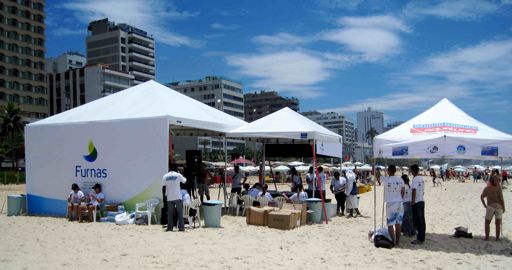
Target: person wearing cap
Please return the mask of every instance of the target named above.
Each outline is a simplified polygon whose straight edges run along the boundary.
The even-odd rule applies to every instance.
[[[67,216],[70,222],[71,221],[73,220],[73,214],[78,217],[78,209],[81,202],[84,198],[84,194],[83,193],[80,189],[78,185],[79,184],[73,183],[71,189],[71,191],[67,199],[68,205]]]
[[[88,197],[88,204],[85,206],[80,206],[78,210],[79,214],[79,221],[82,222],[83,220],[82,214],[81,212],[85,209],[87,209],[88,213],[88,221],[92,223],[93,219],[94,210],[100,210],[101,206],[104,202],[105,200],[105,196],[103,192],[102,194],[102,188],[101,184],[97,183],[93,186],[92,190],[95,192],[91,192]]]

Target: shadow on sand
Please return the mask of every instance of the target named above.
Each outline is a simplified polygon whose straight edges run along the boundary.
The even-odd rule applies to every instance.
[[[410,243],[416,237],[401,237],[400,241],[401,243],[401,248],[416,250],[426,250],[435,252],[458,253],[462,254],[467,253],[477,255],[498,255],[512,257],[512,242],[503,236],[499,241],[495,241],[492,236],[490,241],[485,241],[482,236],[476,236],[473,238],[456,238],[449,234],[427,233],[425,243],[421,245],[414,245]]]

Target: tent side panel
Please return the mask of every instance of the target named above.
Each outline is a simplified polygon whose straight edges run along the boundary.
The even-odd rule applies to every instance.
[[[27,196],[28,214],[36,215],[65,216],[67,200],[72,183],[77,183],[87,196],[91,191],[91,187],[96,183],[101,183],[106,199],[106,203],[123,203],[127,209],[133,208],[135,202],[141,202],[152,197],[161,198],[161,177],[167,171],[168,161],[168,120],[163,118],[128,120],[109,122],[96,122],[81,124],[26,126],[26,160]]]

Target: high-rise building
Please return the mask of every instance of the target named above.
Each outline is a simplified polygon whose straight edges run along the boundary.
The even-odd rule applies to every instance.
[[[367,110],[361,112],[357,112],[357,140],[364,143],[371,144],[371,139],[367,138],[367,134],[373,127],[379,135],[384,132],[384,116],[383,112],[375,111],[370,107],[368,107]]]
[[[50,101],[49,109],[50,115],[56,114],[70,109],[105,96],[125,89],[133,85],[133,75],[106,67],[101,65],[93,65],[80,68],[65,70],[59,73],[48,73],[47,77]]]
[[[48,97],[45,79],[45,10],[44,12],[45,0],[18,1],[0,1],[0,105],[10,102],[18,104],[24,116],[30,121],[46,117],[48,114]]]
[[[46,59],[45,69],[47,73],[61,73],[67,70],[80,68],[86,66],[86,60],[85,56],[77,52],[68,52],[56,57]]]
[[[168,83],[167,86],[181,93],[204,103],[210,106],[218,109],[226,113],[244,120],[244,102],[243,87],[241,83],[227,78],[216,76],[207,76],[203,79],[197,80],[188,80],[184,82],[176,82]]]
[[[316,111],[309,111],[307,112],[303,112],[302,114],[317,123],[342,136],[343,140],[343,155],[345,156],[352,157],[354,153],[354,143],[356,142],[354,122],[343,115],[339,113],[335,112],[329,112],[323,113]]]
[[[135,77],[134,83],[138,84],[155,78],[155,45],[154,38],[144,31],[133,26],[122,23],[116,24],[107,18],[100,20],[91,22],[88,27],[89,34],[86,39],[87,59],[87,63],[91,65],[98,64],[107,65],[112,69],[127,72]]]
[[[299,111],[299,100],[293,97],[289,98],[280,96],[277,91],[263,91],[258,92],[244,94],[245,104],[245,119],[248,123],[268,115],[281,109],[287,107],[295,111]]]
[[[244,120],[244,102],[243,87],[242,83],[224,77],[216,76],[207,76],[203,79],[195,80],[189,80],[182,82],[174,82],[166,84],[170,88],[181,93],[197,100],[205,104],[218,109],[226,113]],[[207,137],[178,137],[174,139],[175,145],[196,145],[197,149],[210,153],[223,151],[224,146],[224,142],[221,138]],[[237,139],[228,139],[226,142],[226,149],[231,150],[235,148],[245,146],[245,141]],[[182,155],[184,154],[184,150],[183,147],[174,149],[175,153]]]
[[[403,121],[396,121],[394,122],[388,123],[385,128],[384,132],[388,131],[394,128],[399,126],[405,122]]]

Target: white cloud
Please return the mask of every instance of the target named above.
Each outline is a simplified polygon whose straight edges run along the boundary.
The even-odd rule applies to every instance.
[[[70,10],[77,19],[83,23],[87,24],[91,21],[104,18],[108,18],[118,23],[127,23],[144,30],[155,37],[156,40],[168,45],[175,46],[200,47],[202,42],[187,36],[176,33],[170,30],[170,25],[167,23],[171,20],[181,20],[196,16],[194,12],[184,11],[180,12],[170,5],[168,1],[160,0],[149,0],[145,1],[129,0],[120,1],[114,0],[90,0],[86,1],[80,0],[72,0],[63,4],[63,8]]]
[[[288,93],[303,98],[310,98],[322,95],[322,93],[316,85],[330,77],[332,65],[320,56],[298,50],[293,51],[289,51],[255,54],[233,55],[226,57],[227,64],[236,68],[241,75],[254,78],[253,82],[250,86],[258,88],[274,89]]]
[[[234,30],[240,28],[240,26],[236,24],[233,24],[229,25],[223,24],[216,22],[217,23],[212,23],[210,26],[210,28],[217,30]]]
[[[463,48],[457,48],[447,52],[429,57],[404,73],[396,74],[391,78],[393,86],[397,88],[399,92],[389,94],[382,96],[360,100],[348,106],[330,109],[325,111],[336,111],[348,113],[359,111],[369,106],[376,109],[388,111],[401,111],[423,107],[427,103],[431,104],[445,97],[455,99],[464,104],[465,107],[474,108],[493,108],[503,99],[510,99],[512,82],[512,39],[498,40],[486,41],[476,45]]]
[[[327,41],[334,42],[344,46],[344,48],[361,55],[364,60],[369,61],[377,61],[385,59],[400,52],[403,46],[400,34],[410,32],[410,30],[403,21],[394,17],[386,15],[380,16],[356,17],[343,17],[338,20],[342,28],[326,31],[320,34],[320,39]]]
[[[434,16],[447,19],[464,20],[474,20],[490,14],[496,11],[500,6],[500,4],[494,1],[478,0],[439,0],[435,1],[413,1],[407,4],[404,9],[404,13],[409,16]]]
[[[275,46],[280,45],[296,45],[300,44],[305,43],[312,40],[311,38],[299,36],[283,32],[282,32],[275,35],[263,35],[257,36],[252,39],[253,42],[256,43],[267,45],[271,45]]]
[[[317,3],[320,7],[332,9],[332,8],[339,9],[350,10],[354,10],[358,8],[360,4],[361,4],[365,1],[363,0],[316,0]]]

